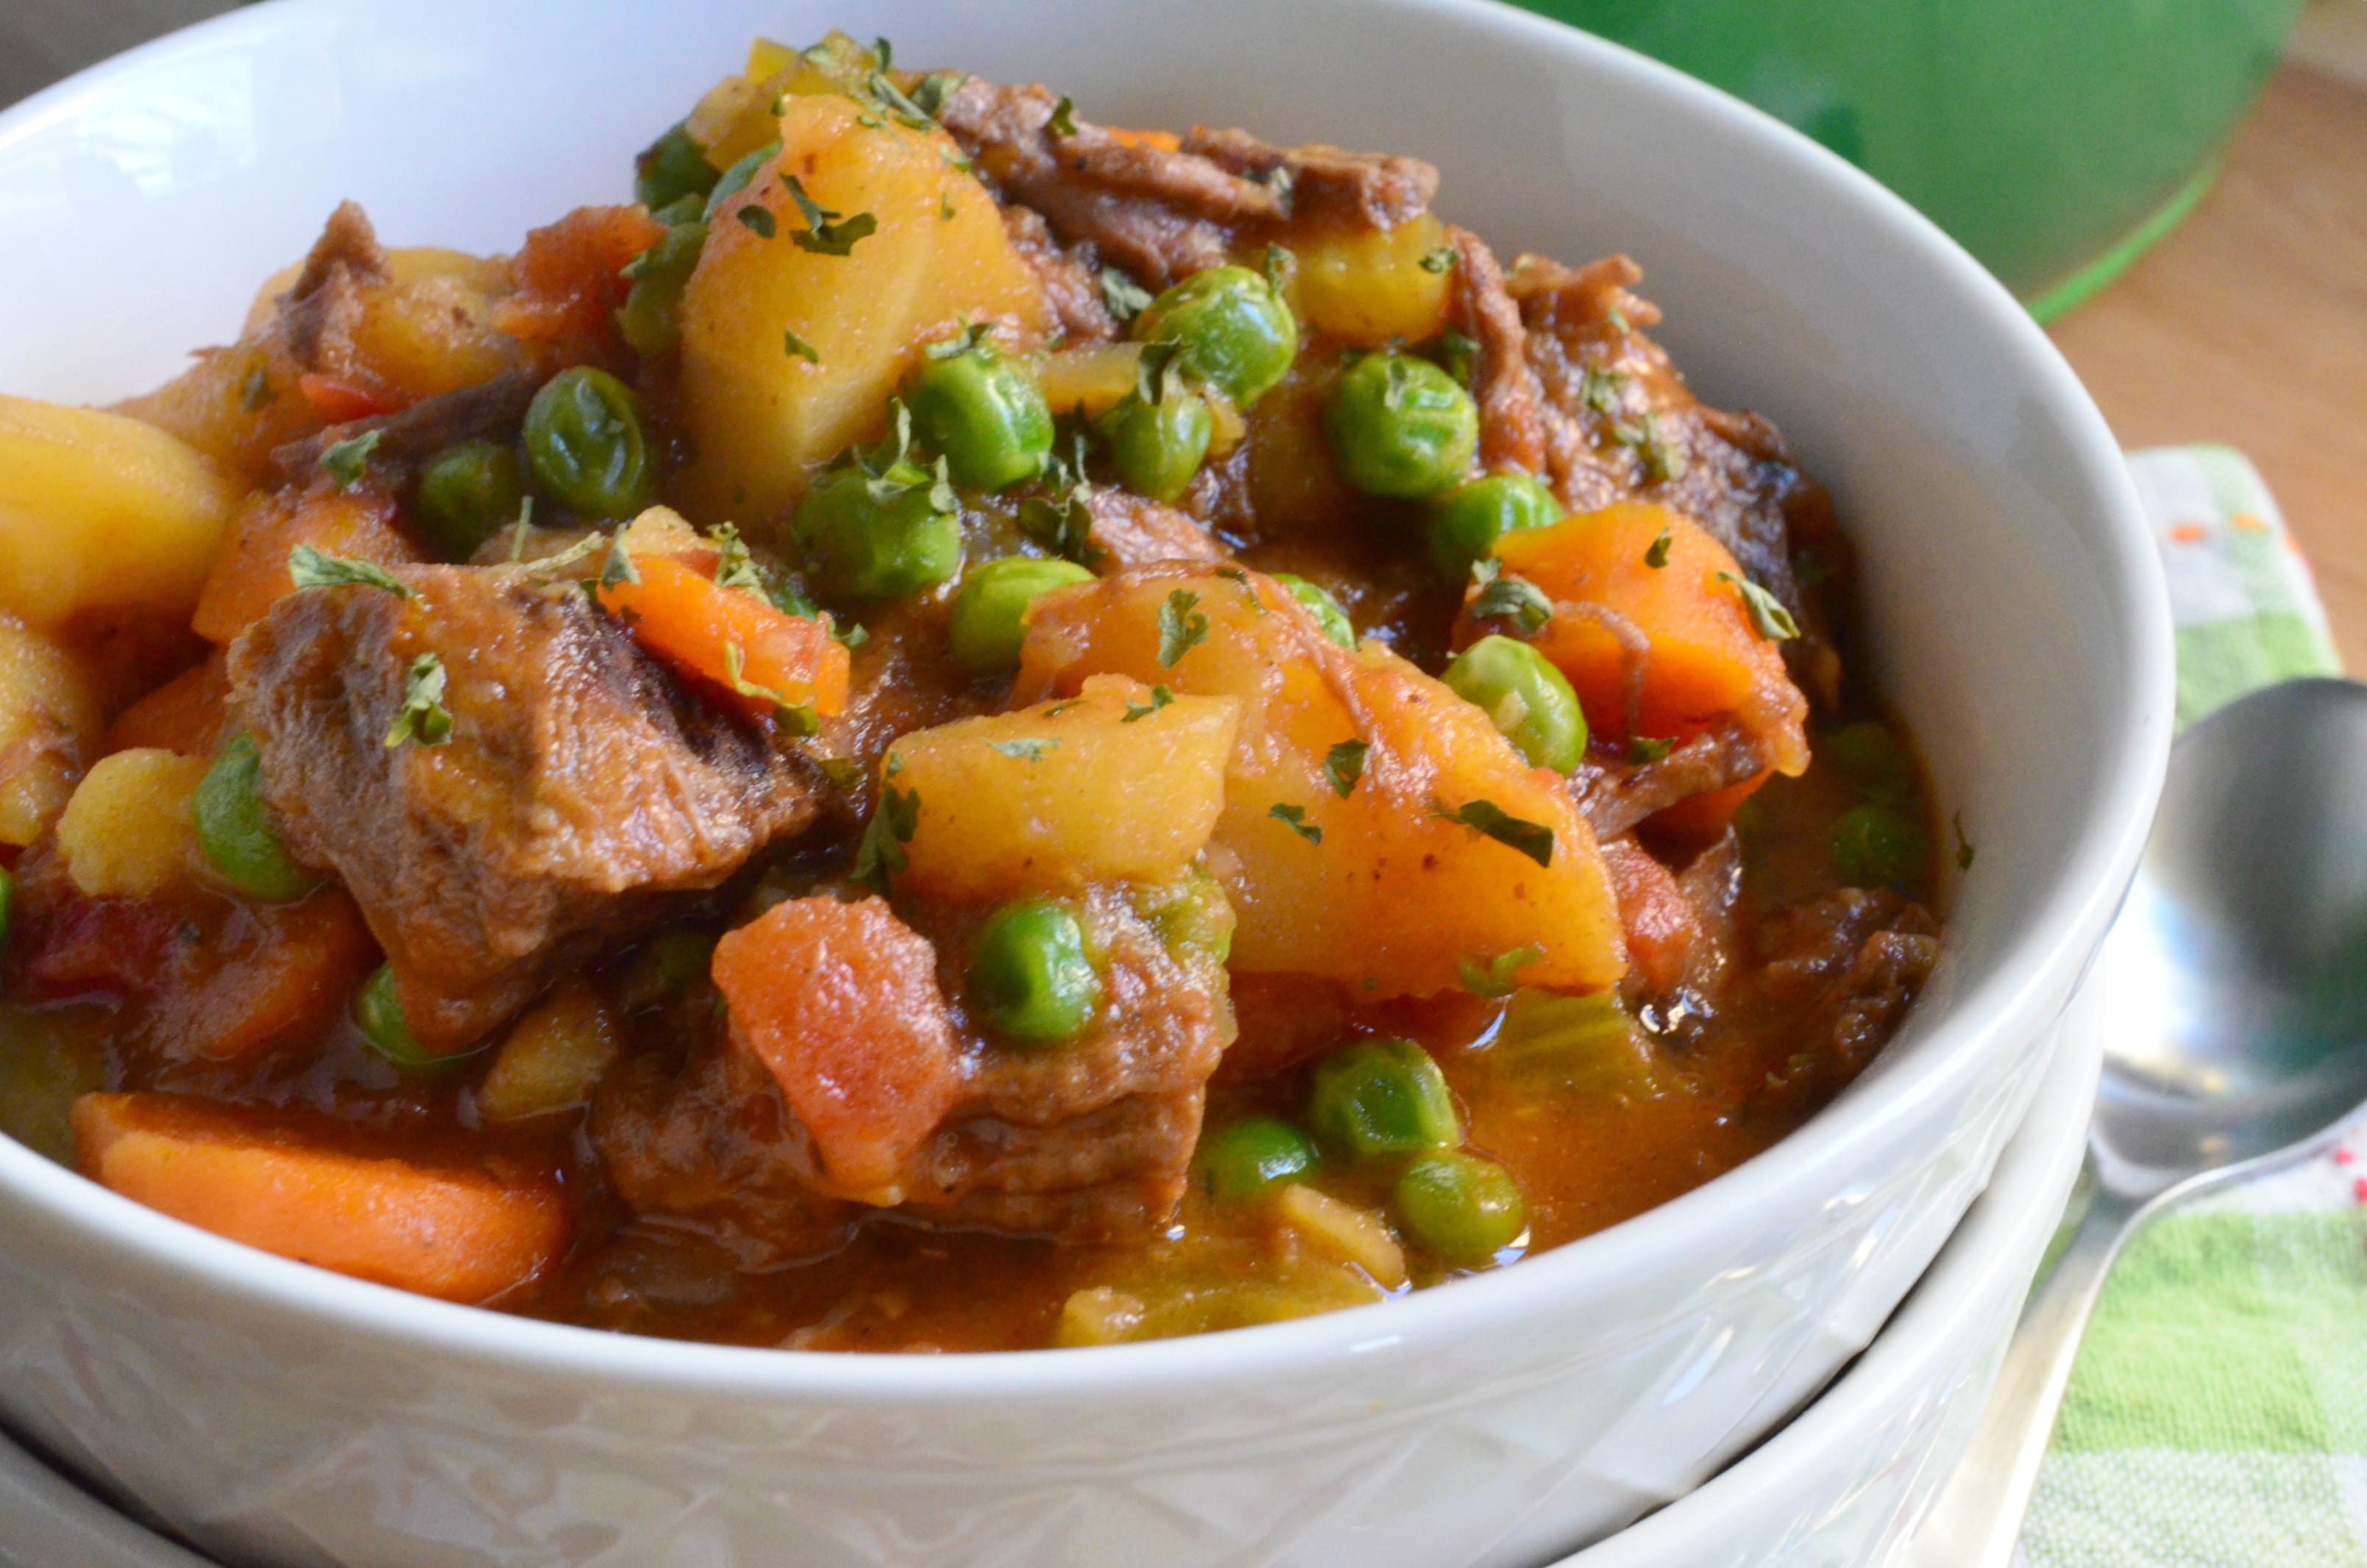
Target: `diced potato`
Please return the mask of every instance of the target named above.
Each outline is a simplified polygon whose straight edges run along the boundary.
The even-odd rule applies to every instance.
[[[1297,267],[1287,291],[1297,310],[1314,331],[1362,346],[1378,347],[1392,339],[1416,344],[1436,335],[1445,324],[1452,269],[1439,259],[1447,244],[1444,225],[1426,210],[1391,230],[1341,229],[1294,241]]]
[[[1049,409],[1056,415],[1079,415],[1089,419],[1107,411],[1136,389],[1143,346],[1136,343],[1119,342],[1077,346],[1046,355],[1038,366],[1038,380]]]
[[[1076,690],[1087,676],[1112,671],[1167,684],[1179,694],[1238,696],[1244,706],[1208,859],[1240,915],[1229,962],[1236,971],[1329,975],[1372,997],[1433,994],[1460,986],[1459,960],[1481,960],[1525,946],[1545,949],[1523,983],[1557,989],[1597,990],[1616,981],[1625,965],[1615,902],[1594,838],[1557,777],[1528,767],[1483,712],[1373,641],[1353,653],[1333,644],[1284,587],[1253,572],[1173,564],[1130,571],[1060,591],[1037,602],[1016,689],[1024,700]],[[1545,852],[1545,865],[1506,837]],[[1358,767],[1344,773],[1343,744]]]
[[[94,764],[76,787],[56,825],[57,843],[71,878],[79,890],[90,896],[149,897],[189,877],[196,851],[190,812],[191,797],[210,763],[162,749],[140,748],[112,754]]]
[[[942,131],[919,132],[840,97],[789,97],[778,124],[785,150],[717,217],[680,304],[682,415],[697,454],[680,484],[696,517],[776,517],[802,492],[810,467],[883,430],[889,396],[923,344],[957,330],[963,321],[1011,320],[1030,339],[1048,327],[1050,312],[981,183],[955,166],[957,152]],[[794,176],[811,200],[849,221],[867,213],[878,226],[843,256],[818,254],[795,243],[810,227],[784,181]],[[789,335],[813,350],[813,359],[785,350]],[[753,208],[766,215],[753,229],[735,216]]]
[[[515,1024],[476,1094],[477,1110],[489,1120],[511,1122],[583,1106],[621,1051],[618,1026],[603,996],[588,983],[578,977],[563,981],[552,995]]]
[[[394,501],[368,490],[345,494],[323,489],[292,498],[281,492],[255,492],[243,507],[204,581],[192,620],[193,630],[216,643],[226,644],[295,589],[287,564],[295,546],[307,543],[328,554],[394,565],[418,561],[419,553],[397,527]]]
[[[1066,1301],[1055,1334],[1056,1344],[1065,1348],[1123,1343],[1139,1332],[1146,1315],[1145,1303],[1138,1297],[1104,1285],[1074,1291]]]
[[[147,423],[111,414],[0,395],[0,607],[38,631],[51,629],[80,610],[140,607],[184,616],[193,605],[239,497],[241,488],[200,453]]]
[[[492,325],[493,303],[486,294],[459,275],[430,273],[416,279],[365,291],[363,311],[353,331],[355,347],[369,372],[407,402],[481,384],[520,360],[520,346]]]
[[[882,790],[909,791],[918,799],[917,827],[905,847],[908,868],[897,886],[929,895],[978,900],[1116,880],[1161,884],[1180,875],[1206,843],[1222,810],[1227,760],[1234,746],[1240,703],[1231,697],[1176,697],[1161,706],[1150,687],[1122,678],[1084,681],[1075,698],[1015,712],[958,721],[900,738],[883,760]]]
[[[1392,1289],[1404,1285],[1409,1278],[1403,1248],[1386,1220],[1376,1213],[1353,1205],[1303,1184],[1292,1184],[1274,1200],[1273,1215],[1317,1250],[1360,1267],[1378,1284]]]
[[[28,631],[12,617],[0,615],[0,844],[24,846],[56,819],[73,790],[73,779],[102,732],[102,703],[94,676],[75,658],[52,642]]]

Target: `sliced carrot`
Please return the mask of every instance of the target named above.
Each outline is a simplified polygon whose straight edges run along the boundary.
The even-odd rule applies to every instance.
[[[139,699],[116,717],[105,735],[104,750],[108,753],[136,747],[160,747],[189,756],[210,756],[217,748],[225,715],[229,687],[223,657],[219,652]]]
[[[810,1137],[830,1192],[884,1205],[902,1201],[902,1169],[963,1093],[963,1064],[930,942],[905,926],[878,897],[846,904],[825,896],[787,902],[720,939],[711,971],[730,1010],[736,1034],[768,1069]]]
[[[346,494],[324,489],[291,498],[282,494],[255,493],[243,506],[208,576],[191,624],[201,636],[225,645],[295,589],[289,574],[289,556],[297,544],[311,544],[325,553],[393,565],[418,562],[420,555],[395,526],[396,506],[391,498],[363,490]]]
[[[372,390],[346,381],[316,372],[306,372],[298,377],[299,392],[324,425],[337,425],[390,413],[394,405]]]
[[[1506,574],[1526,579],[1559,604],[1600,607],[1649,642],[1642,655],[1637,727],[1644,738],[1684,740],[1727,722],[1738,722],[1762,742],[1776,770],[1795,776],[1806,767],[1806,700],[1788,677],[1778,646],[1757,631],[1742,596],[1740,567],[1710,534],[1682,514],[1641,503],[1624,503],[1546,528],[1507,533],[1494,551]],[[1534,642],[1571,681],[1594,733],[1629,740],[1628,684],[1637,655],[1603,617],[1583,608],[1559,609]],[[1665,556],[1654,548],[1665,533]]]
[[[665,229],[638,206],[587,206],[572,210],[557,222],[530,232],[512,265],[518,290],[494,306],[492,324],[501,332],[526,339],[553,339],[571,336],[598,337],[614,333],[613,312],[623,303],[630,282],[620,276],[623,268],[664,236]]]
[[[851,662],[846,648],[832,638],[826,620],[786,615],[753,591],[721,586],[711,576],[670,555],[645,555],[633,558],[640,581],[606,583],[599,589],[600,602],[627,623],[644,648],[676,669],[728,691],[756,717],[769,717],[781,707],[810,707],[825,718],[845,710]]]
[[[153,1005],[144,1031],[160,1048],[176,1056],[220,1060],[249,1060],[284,1044],[314,1039],[334,1023],[377,960],[377,949],[349,896],[335,888],[323,888],[300,902],[281,904],[234,903],[228,917],[193,922],[204,939],[176,944],[149,984]]]
[[[504,1180],[472,1167],[444,1167],[342,1152],[204,1102],[163,1094],[90,1094],[75,1102],[73,1120],[82,1172],[117,1193],[216,1234],[289,1258],[447,1301],[482,1302],[531,1278],[560,1256],[571,1228],[565,1198],[550,1179]]]
[[[1124,145],[1173,153],[1180,150],[1180,137],[1174,132],[1160,130],[1136,130],[1104,127],[1104,131],[1107,136]]]

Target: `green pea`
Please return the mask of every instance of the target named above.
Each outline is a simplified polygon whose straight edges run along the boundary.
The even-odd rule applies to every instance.
[[[1172,341],[1180,345],[1186,370],[1244,410],[1284,378],[1296,358],[1298,347],[1297,324],[1265,278],[1245,267],[1225,266],[1206,269],[1166,289],[1134,320],[1133,337],[1143,342]]]
[[[1274,580],[1285,586],[1297,602],[1308,610],[1324,634],[1342,647],[1353,651],[1357,643],[1354,630],[1348,617],[1333,597],[1318,585],[1292,574],[1272,573]]]
[[[924,471],[901,463],[882,481],[874,481],[858,467],[831,472],[809,490],[796,512],[791,528],[816,586],[826,596],[860,602],[906,597],[953,578],[961,566],[962,537],[958,514],[942,508]]]
[[[1422,1047],[1409,1040],[1363,1040],[1331,1053],[1314,1067],[1308,1100],[1308,1122],[1324,1141],[1358,1156],[1411,1153],[1460,1142],[1459,1120],[1442,1072]]]
[[[1490,554],[1498,540],[1508,532],[1551,525],[1564,516],[1557,500],[1547,486],[1525,474],[1507,472],[1488,475],[1455,490],[1433,504],[1429,529],[1429,550],[1433,562],[1443,574],[1458,583],[1468,576],[1473,562]]]
[[[515,450],[506,444],[475,439],[447,447],[431,458],[422,470],[416,492],[416,508],[422,533],[439,559],[457,562],[469,560],[479,547],[518,516],[525,489],[523,469]]]
[[[419,1045],[404,1016],[398,994],[391,965],[382,963],[364,983],[354,1000],[353,1018],[366,1043],[379,1055],[398,1067],[413,1070],[440,1068],[476,1053],[468,1051],[439,1055],[428,1052]]]
[[[717,184],[719,174],[682,123],[677,122],[635,158],[634,198],[653,212],[688,197],[704,197]]]
[[[1326,427],[1335,464],[1345,482],[1369,494],[1403,499],[1421,499],[1449,489],[1462,478],[1477,449],[1478,411],[1468,392],[1435,364],[1394,351],[1367,354],[1340,375],[1327,409]]]
[[[632,282],[617,317],[623,336],[638,354],[651,358],[671,350],[679,341],[678,312],[683,291],[701,256],[707,230],[695,218],[669,226],[663,237],[623,269]]]
[[[1927,833],[1905,812],[1892,805],[1875,803],[1854,807],[1835,820],[1829,841],[1834,864],[1844,881],[1856,885],[1886,885],[1905,889],[1920,886],[1929,869],[1931,851]]]
[[[968,970],[968,996],[974,1013],[999,1035],[1016,1044],[1048,1043],[1070,1039],[1086,1028],[1101,1000],[1102,983],[1086,951],[1082,928],[1075,914],[1061,904],[1040,898],[1024,898],[998,909],[980,932]]]
[[[1914,767],[1906,749],[1887,727],[1876,721],[1861,721],[1837,727],[1821,736],[1818,748],[1823,757],[1879,801],[1895,804],[1911,793]]]
[[[753,150],[738,160],[721,174],[708,194],[701,214],[702,220],[712,221],[726,201],[748,187],[761,168],[782,151],[781,143],[776,141]]]
[[[626,1012],[636,1012],[673,1001],[708,972],[716,938],[685,927],[673,927],[656,934],[636,953],[617,980],[614,993],[617,1003]]]
[[[629,518],[655,502],[656,475],[636,395],[612,374],[579,365],[561,372],[543,385],[528,407],[523,429],[527,463],[538,484],[571,511],[584,517]]]
[[[996,492],[1038,474],[1049,454],[1055,431],[1045,397],[1034,378],[992,346],[981,343],[957,354],[920,359],[905,377],[901,392],[911,411],[915,437],[946,459],[952,479],[960,485],[980,491]]]
[[[1148,403],[1137,393],[1130,393],[1097,419],[1094,426],[1107,442],[1119,480],[1127,488],[1154,501],[1172,502],[1188,486],[1205,457],[1213,435],[1213,420],[1205,398],[1178,388]]]
[[[1285,1120],[1260,1115],[1245,1119],[1203,1135],[1195,1153],[1195,1176],[1204,1194],[1219,1204],[1236,1206],[1260,1202],[1276,1194],[1285,1185],[1306,1178],[1319,1165],[1318,1150],[1307,1134]]]
[[[1470,645],[1451,663],[1441,679],[1452,690],[1481,709],[1531,765],[1567,774],[1584,758],[1589,729],[1580,702],[1564,675],[1533,646],[1503,635],[1489,635]]]
[[[191,809],[198,847],[215,872],[234,890],[268,902],[301,898],[317,884],[317,879],[297,865],[288,854],[261,789],[259,748],[251,736],[241,733],[225,744],[194,791]]]
[[[1425,1154],[1410,1163],[1393,1186],[1392,1205],[1399,1221],[1414,1241],[1449,1264],[1467,1267],[1485,1264],[1503,1248],[1515,1243],[1527,1228],[1525,1203],[1516,1183],[1500,1164],[1467,1153],[1450,1151]]]
[[[1011,557],[981,564],[968,573],[952,604],[947,623],[948,645],[957,662],[972,675],[984,676],[1004,673],[1017,667],[1025,636],[1024,613],[1036,597],[1059,587],[1093,580],[1091,571],[1065,560]]]

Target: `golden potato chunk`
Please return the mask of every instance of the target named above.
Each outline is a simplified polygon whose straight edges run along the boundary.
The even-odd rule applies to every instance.
[[[957,899],[983,899],[1114,881],[1161,883],[1179,876],[1207,842],[1222,807],[1227,759],[1233,750],[1240,704],[1229,696],[1173,697],[1133,681],[1106,676],[1081,682],[1076,697],[1006,714],[961,720],[900,738],[882,761],[882,791],[918,800],[898,888]]]
[[[79,610],[148,607],[185,617],[194,605],[213,555],[241,495],[240,487],[201,454],[154,426],[121,415],[0,395],[0,607],[39,631],[53,628]]]
[[[1025,701],[1076,691],[1089,676],[1109,672],[1167,684],[1175,693],[1240,699],[1240,729],[1207,858],[1240,916],[1229,961],[1237,972],[1297,972],[1334,977],[1369,997],[1434,994],[1459,986],[1464,965],[1532,949],[1536,958],[1515,968],[1523,985],[1590,992],[1612,984],[1626,967],[1622,933],[1607,874],[1591,834],[1558,778],[1529,767],[1482,711],[1375,642],[1352,653],[1331,642],[1283,586],[1240,568],[1167,564],[1133,570],[1049,594],[1035,604],[1016,692]]]
[[[0,843],[22,846],[38,837],[65,805],[85,755],[97,743],[104,729],[102,700],[94,676],[73,655],[5,615],[0,615]]]
[[[1390,230],[1341,229],[1300,237],[1295,244],[1297,268],[1288,289],[1290,300],[1312,330],[1353,344],[1376,348],[1394,339],[1419,343],[1435,335],[1445,326],[1453,252],[1439,219],[1425,211]]]
[[[190,801],[210,761],[159,748],[137,748],[112,754],[94,765],[76,788],[56,826],[57,843],[72,881],[89,896],[150,897],[190,875],[196,848]]]
[[[783,150],[719,210],[680,304],[682,415],[698,456],[682,476],[683,494],[702,519],[776,517],[800,494],[809,471],[856,441],[878,436],[898,380],[925,344],[957,331],[964,321],[1011,320],[1027,339],[1043,332],[1050,314],[1031,273],[1012,247],[995,204],[977,179],[955,166],[958,153],[942,131],[919,132],[842,97],[788,97],[779,122]],[[785,183],[793,176],[813,204],[840,215],[819,234]],[[854,236],[866,216],[877,227]]]

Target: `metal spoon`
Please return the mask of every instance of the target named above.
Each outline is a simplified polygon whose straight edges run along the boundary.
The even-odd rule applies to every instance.
[[[2010,1562],[2086,1322],[2114,1256],[2138,1227],[2196,1195],[2316,1154],[2367,1095],[2367,685],[2316,678],[2263,688],[2195,724],[2173,747],[2164,795],[2127,906],[2106,939],[2097,977],[2116,1012],[2107,1042],[2085,1174],[2091,1199],[2054,1267],[2030,1295],[1965,1460],[1917,1536],[1913,1562],[1932,1568],[2003,1568]]]

